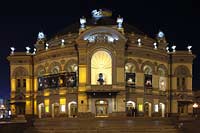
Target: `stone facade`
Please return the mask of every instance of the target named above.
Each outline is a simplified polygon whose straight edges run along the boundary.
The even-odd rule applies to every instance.
[[[164,37],[158,38],[151,38],[142,33],[136,31],[128,26],[120,27],[113,23],[105,24],[93,24],[82,27],[76,31],[66,31],[59,33],[54,37],[49,40],[45,38],[38,38],[35,46],[37,50],[36,54],[21,52],[16,52],[7,56],[10,64],[11,100],[11,110],[13,115],[17,115],[21,114],[28,115],[36,114],[39,118],[46,117],[60,117],[64,116],[73,117],[92,117],[97,116],[101,117],[110,116],[119,116],[132,115],[133,111],[139,116],[153,117],[154,116],[165,117],[169,115],[187,115],[192,113],[193,94],[192,91],[192,64],[195,57],[191,52],[186,51],[166,52],[167,42]],[[73,85],[68,84],[70,74],[75,74],[72,83]],[[99,82],[101,72],[103,76],[102,83]],[[103,18],[101,21],[111,21]],[[65,79],[61,79],[63,74]],[[153,45],[156,41],[156,47]]]

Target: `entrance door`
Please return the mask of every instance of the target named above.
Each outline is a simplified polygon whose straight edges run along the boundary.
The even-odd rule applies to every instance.
[[[44,115],[44,105],[45,104],[41,103],[38,105],[38,114],[39,118],[42,118]]]
[[[148,102],[144,104],[144,116],[149,117],[151,117],[151,103],[148,103]]]
[[[178,104],[178,111],[179,115],[187,115],[188,111],[188,105],[187,104],[179,103]]]
[[[77,103],[73,101],[69,103],[68,106],[68,113],[69,117],[73,117],[77,116]]]
[[[59,104],[58,103],[54,103],[53,105],[52,103],[52,118],[60,116],[59,115]]]
[[[96,101],[96,105],[95,103],[96,109],[96,116],[100,117],[103,116],[108,116],[108,102],[103,100],[100,100]]]
[[[165,117],[165,104],[161,103],[160,104],[160,109],[161,117]]]

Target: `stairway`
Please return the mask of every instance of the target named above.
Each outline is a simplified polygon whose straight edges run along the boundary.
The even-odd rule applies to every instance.
[[[35,132],[42,133],[158,133],[156,132],[163,133],[176,133],[181,132],[173,125],[172,125],[170,121],[166,119],[162,120],[157,120],[147,119],[149,120],[143,119],[130,119],[126,118],[118,119],[107,118],[101,119],[103,118],[87,119],[81,119],[73,118],[75,119],[65,118],[58,118],[56,119],[41,119],[36,120],[33,127],[26,130],[25,129],[25,133],[37,133]]]

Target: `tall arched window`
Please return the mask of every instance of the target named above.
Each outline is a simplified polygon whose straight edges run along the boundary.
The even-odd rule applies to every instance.
[[[186,79],[189,74],[188,75],[188,70],[187,69],[183,67],[179,67],[178,69],[177,67],[176,73],[175,73],[177,77],[177,89],[182,91],[186,89],[186,85],[187,85]]]
[[[147,88],[152,88],[152,69],[149,65],[145,65],[143,68],[144,76],[144,86]]]
[[[165,70],[162,68],[158,68],[159,84],[159,90],[164,91],[166,91],[166,79],[165,74],[166,76]]]
[[[135,64],[131,63],[126,63],[125,68],[125,72],[126,86],[133,88],[135,87],[135,74],[136,68]]]
[[[101,50],[102,51],[98,51],[93,54],[91,60],[91,83],[92,85],[96,85],[101,84],[99,85],[106,84],[112,84],[112,60],[111,56],[108,52]]]

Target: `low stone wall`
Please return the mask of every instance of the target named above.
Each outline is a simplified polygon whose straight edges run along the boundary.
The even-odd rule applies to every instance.
[[[113,112],[108,115],[111,117],[126,117],[126,113],[124,112]]]
[[[95,116],[96,115],[90,112],[79,112],[77,115],[78,118],[94,118]]]

